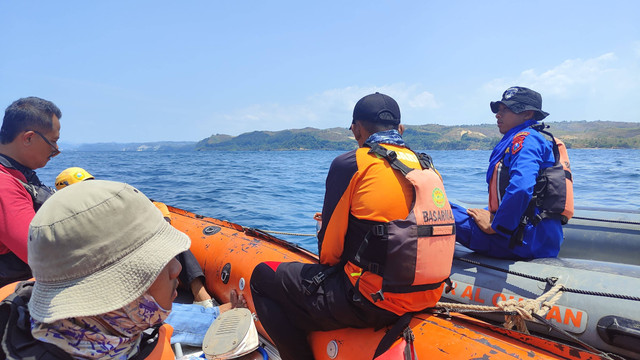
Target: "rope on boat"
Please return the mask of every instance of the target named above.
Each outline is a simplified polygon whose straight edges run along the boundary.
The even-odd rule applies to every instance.
[[[317,235],[315,234],[308,234],[296,233],[284,232],[269,230],[259,229],[255,229],[266,233],[273,234],[285,235],[298,236],[310,237],[314,237]]]
[[[585,217],[573,216],[572,219],[578,219],[583,220],[596,221],[612,223],[621,224],[640,225],[640,222],[632,221],[621,220],[601,219]]]
[[[442,302],[438,302],[435,307],[441,307],[451,311],[466,310],[488,312],[493,312],[498,311],[506,313],[503,325],[506,329],[513,329],[515,326],[518,331],[529,334],[525,321],[535,321],[534,314],[540,316],[545,316],[562,295],[562,291],[564,287],[562,284],[556,284],[552,289],[535,299],[524,299],[520,300],[512,299],[498,302],[496,306],[477,305],[469,304]]]
[[[464,310],[472,311],[493,312],[502,312],[505,316],[505,321],[503,325],[508,331],[516,327],[517,331],[530,335],[526,325],[526,321],[537,321],[548,326],[550,332],[552,329],[559,332],[591,352],[597,354],[605,359],[612,360],[624,360],[624,358],[618,355],[605,352],[594,347],[555,325],[550,322],[544,317],[561,296],[565,289],[562,284],[557,284],[551,289],[534,300],[530,299],[517,300],[513,299],[498,302],[496,307],[490,306],[443,302],[438,302],[435,306],[443,308],[447,311],[451,311],[464,312]]]
[[[558,279],[555,277],[544,278],[497,267],[492,265],[486,264],[473,260],[460,257],[454,257],[455,259],[475,265],[485,267],[494,270],[542,282],[544,282],[550,285],[555,285]],[[578,294],[612,298],[633,301],[640,301],[640,297],[632,296],[628,295],[593,291],[578,289],[563,287],[564,292],[576,293]]]
[[[590,295],[604,297],[614,298],[618,299],[636,301],[640,301],[640,297],[626,295],[620,294],[616,294],[600,292],[577,289],[569,288],[564,288],[563,291],[585,295]]]
[[[551,289],[534,300],[530,299],[524,299],[518,300],[512,299],[498,302],[496,306],[477,305],[469,304],[442,302],[438,302],[435,308],[444,308],[447,312],[452,311],[464,313],[465,311],[478,312],[499,312],[505,314],[504,328],[510,330],[516,327],[516,330],[526,334],[530,334],[526,325],[527,320],[532,321],[536,320],[540,323],[548,326],[550,331],[554,329],[582,346],[586,349],[596,354],[599,354],[602,358],[612,360],[624,360],[624,358],[618,355],[604,352],[592,346],[573,335],[549,322],[544,317],[558,300],[566,289],[562,284],[557,284]]]
[[[494,270],[499,271],[518,276],[530,279],[549,283],[552,285],[556,284],[554,278],[544,278],[527,274],[505,269],[495,266],[487,264],[481,263],[481,262],[456,256],[455,255],[454,259],[469,263],[474,265],[481,266]],[[553,281],[553,283],[550,282]]]

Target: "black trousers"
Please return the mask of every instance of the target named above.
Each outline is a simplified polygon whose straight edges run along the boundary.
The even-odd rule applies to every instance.
[[[187,250],[175,256],[178,261],[179,261],[182,266],[182,269],[179,275],[179,280],[186,288],[190,290],[190,285],[192,281],[196,278],[202,278],[204,284],[204,275],[203,271],[194,255],[190,250]]]
[[[306,280],[309,280],[318,273],[330,267],[326,265],[291,262],[292,263],[262,263],[255,268],[250,281],[253,300],[258,317],[262,325],[273,340],[283,360],[314,359],[311,349],[307,341],[308,332],[318,330],[325,331],[348,327],[364,328],[371,327],[377,328],[392,324],[399,318],[396,314],[377,307],[359,294],[353,287],[342,270],[337,271],[324,280],[315,293],[309,295],[305,294]]]

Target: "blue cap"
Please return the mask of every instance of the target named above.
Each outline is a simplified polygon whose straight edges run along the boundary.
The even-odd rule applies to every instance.
[[[503,93],[501,100],[489,103],[493,113],[497,113],[499,109],[499,104],[502,103],[514,113],[520,113],[524,111],[531,110],[535,112],[534,120],[542,120],[550,114],[541,110],[542,102],[542,98],[539,93],[530,89],[523,87],[511,87]]]
[[[383,122],[396,124],[400,124],[400,110],[396,101],[387,95],[376,92],[375,94],[371,94],[364,97],[357,102],[354,108],[353,115],[353,121]]]

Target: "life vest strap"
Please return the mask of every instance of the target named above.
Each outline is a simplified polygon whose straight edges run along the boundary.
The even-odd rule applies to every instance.
[[[561,214],[552,213],[546,212],[542,212],[532,218],[532,223],[535,227],[538,223],[545,219],[555,219],[560,220],[561,224],[564,225],[568,223],[569,219],[565,216]]]
[[[570,171],[564,170],[565,175],[565,179],[566,178],[572,182],[573,182],[572,175],[572,173]]]
[[[410,344],[412,344],[415,338],[409,326],[414,313],[405,313],[404,315],[400,316],[396,322],[382,338],[379,343],[374,354],[374,359],[386,352],[401,335],[406,336],[405,341]]]
[[[418,237],[422,237],[441,236],[451,235],[455,234],[455,223],[450,224],[436,225],[417,225],[417,233]]]
[[[383,285],[382,291],[390,293],[407,293],[418,292],[423,291],[434,290],[440,287],[444,281],[436,283],[420,285],[400,286],[395,286]]]
[[[401,172],[405,176],[414,169],[406,165],[398,160],[396,151],[389,150],[376,143],[365,143],[365,147],[366,146],[370,147],[369,153],[372,153],[384,158],[387,160],[391,167]]]

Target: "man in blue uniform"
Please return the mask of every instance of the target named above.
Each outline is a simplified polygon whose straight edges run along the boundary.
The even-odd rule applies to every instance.
[[[537,178],[540,170],[554,165],[554,156],[551,142],[531,126],[549,115],[542,110],[542,99],[540,94],[530,89],[522,87],[511,87],[504,92],[501,100],[490,103],[491,111],[495,113],[499,130],[504,136],[492,151],[486,178],[489,189],[489,209],[467,209],[455,204],[451,204],[456,222],[456,240],[463,245],[479,253],[500,258],[527,259],[557,256],[563,239],[563,234],[560,219],[546,218],[533,225],[532,220],[542,209],[530,205]]]

